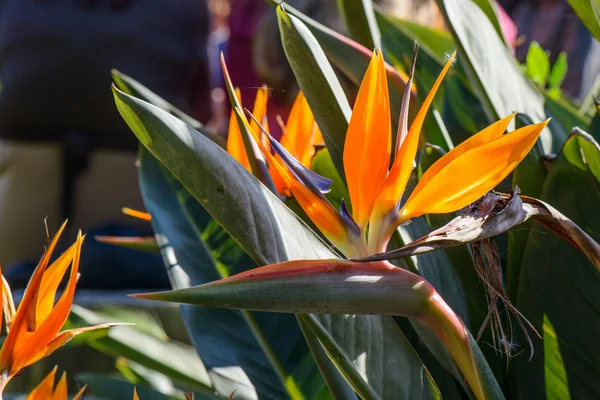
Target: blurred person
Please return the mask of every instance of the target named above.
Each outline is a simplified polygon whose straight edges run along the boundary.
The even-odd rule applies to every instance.
[[[0,265],[5,266],[19,260],[38,257],[45,242],[44,219],[48,215],[50,228],[54,230],[65,217],[70,219],[69,228],[87,230],[132,219],[121,215],[121,206],[144,209],[137,181],[136,157],[138,142],[118,113],[110,89],[112,67],[130,76],[204,123],[210,118],[210,88],[207,53],[209,16],[205,0],[3,0],[0,4],[0,78],[2,85],[0,96]]]
[[[240,88],[243,104],[251,110],[257,89],[265,83],[269,89],[270,96],[267,108],[267,118],[271,133],[276,139],[280,138],[282,133],[276,117],[280,115],[285,121],[298,91],[298,87],[292,70],[288,63],[281,41],[275,9],[262,0],[232,0],[229,21],[230,36],[227,46],[226,59],[229,71],[234,85]],[[344,24],[338,12],[336,2],[332,0],[289,0],[285,2],[319,22],[341,33],[345,32]],[[345,77],[339,77],[343,81]]]
[[[412,21],[416,23],[440,30],[444,30],[444,22],[443,17],[435,1],[436,0],[380,0],[379,5],[386,11],[399,18]]]

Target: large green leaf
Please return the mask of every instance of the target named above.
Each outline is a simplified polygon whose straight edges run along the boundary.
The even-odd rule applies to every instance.
[[[460,51],[459,58],[465,71],[491,122],[517,111],[527,114],[536,122],[546,119],[544,107],[544,97],[523,74],[510,51],[495,30],[493,25],[478,5],[472,0],[438,0],[438,4],[453,34],[456,43]],[[547,128],[541,135],[542,145],[546,153],[559,149],[567,135],[554,137]]]
[[[547,173],[546,169],[543,164],[544,153],[539,140],[511,175],[513,188],[518,187],[525,195],[537,198],[541,197],[542,192]],[[516,295],[519,280],[523,254],[529,235],[529,231],[535,228],[535,221],[528,221],[521,227],[510,232],[508,238],[508,250],[506,272],[506,283],[508,295],[512,298]],[[534,123],[528,116],[521,114],[517,114],[516,119],[516,127],[519,128]]]
[[[381,47],[381,36],[374,13],[372,0],[337,0],[338,7],[349,33],[349,36],[356,41],[369,49],[373,49]]]
[[[555,99],[547,93],[544,94],[546,101],[545,106],[547,113],[554,118],[551,122],[553,131],[560,131],[569,134],[574,127],[586,127],[590,122],[589,118],[580,114],[576,107],[569,103],[564,99],[559,98]],[[560,125],[561,130],[557,129],[556,125]]]
[[[230,393],[236,388],[239,398],[317,398],[325,388],[306,346],[293,316],[278,314],[262,314],[184,306],[182,311],[191,339],[207,367],[215,385],[223,393]],[[208,214],[198,202],[165,167],[160,164],[146,149],[141,152],[141,187],[147,209],[153,216],[153,222],[174,287],[181,288],[217,280],[252,267],[254,263]]]
[[[276,197],[222,149],[181,121],[158,108],[115,90],[117,106],[126,121],[147,149],[165,165],[168,169],[258,264],[265,265],[291,259],[319,259],[336,257],[325,244]],[[351,380],[352,387],[365,386],[364,381],[378,394],[392,392],[403,393],[407,387],[421,387],[420,398],[430,398],[429,386],[414,382],[403,373],[405,366],[417,371],[424,367],[396,326],[385,321],[390,317],[376,316],[359,316],[343,319],[322,315],[315,319],[321,328],[313,330],[323,344],[323,332],[348,332],[335,344],[345,351],[345,359],[334,361],[343,374]],[[370,371],[377,371],[379,367],[378,355],[383,353],[396,361],[384,370],[384,375],[370,378]],[[386,341],[385,349],[378,336],[371,336],[369,332],[381,332],[396,340]],[[364,351],[357,355],[354,351],[358,338],[362,338],[360,344]],[[378,387],[370,386],[378,381]],[[331,355],[331,349],[325,348]]]
[[[581,20],[596,39],[600,41],[600,2],[597,0],[568,0],[569,3]]]
[[[286,3],[280,2],[285,5],[285,10],[290,14],[302,21],[314,36],[331,63],[353,83],[358,87],[362,80],[364,74],[372,57],[372,49],[369,49],[333,30],[317,22]],[[386,64],[386,73],[388,80],[388,85],[390,96],[391,108],[399,111],[404,90],[408,76],[402,74],[389,64]],[[388,59],[398,55],[400,53],[387,52],[383,51]],[[281,3],[276,0],[268,0],[273,6]],[[408,39],[410,43],[410,47],[409,58],[412,54],[412,40]],[[392,118],[397,120],[397,113],[393,113]],[[379,13],[375,14],[379,19]],[[313,72],[320,73],[318,70]],[[384,43],[384,48],[387,47]]]
[[[600,383],[596,378],[600,372],[600,326],[597,322],[600,318],[600,274],[585,255],[555,235],[538,226],[530,231],[523,257],[518,290],[517,305],[526,317],[533,323],[544,338],[543,342],[533,335],[535,352],[529,363],[527,354],[520,355],[511,365],[511,376],[519,398],[591,398],[598,398],[600,394]],[[596,241],[600,238],[600,215],[597,211],[600,203],[600,147],[588,136],[573,135],[567,141],[548,175],[542,191],[542,199],[558,209],[577,224]],[[514,344],[524,347],[526,342],[522,339]]]
[[[152,104],[157,106],[181,119],[212,140],[221,146],[225,148],[225,142],[223,138],[207,129],[203,124],[176,107],[134,79],[114,69],[112,71],[112,78],[118,88],[128,94],[142,99]]]
[[[293,71],[300,88],[305,96],[315,117],[339,174],[344,180],[343,159],[343,151],[346,133],[351,110],[342,88],[320,45],[307,27],[301,20],[285,11],[279,6],[277,11],[282,43],[289,63]]]
[[[215,393],[211,380],[204,365],[191,346],[173,341],[162,341],[151,335],[130,326],[117,326],[87,342],[91,346],[115,357],[124,357],[161,373],[189,388],[209,394]],[[83,320],[88,325],[100,324],[106,322],[102,317],[92,311],[74,305],[71,311],[72,316]]]
[[[464,374],[474,392],[481,398],[503,398],[500,389],[478,347],[460,320],[439,297],[434,288],[420,276],[394,266],[387,262],[355,262],[330,259],[326,260],[300,260],[266,266],[216,282],[181,290],[138,295],[143,298],[165,301],[222,307],[281,312],[303,312],[343,314],[354,312],[361,314],[376,314],[406,316],[422,323],[435,332]],[[388,398],[386,393],[396,393],[395,397],[415,398],[416,394],[422,395],[423,388],[416,391],[400,385],[404,390],[393,392],[383,386],[380,391],[383,398]],[[363,397],[372,398],[379,393],[369,393],[358,386],[354,389]],[[396,359],[389,359],[398,367],[405,371],[409,366]],[[335,360],[339,357],[331,346],[325,346]],[[374,370],[381,371],[375,375],[380,376],[387,368]],[[325,336],[320,342],[330,343]],[[389,340],[391,336],[376,334]],[[374,387],[371,379],[370,383],[369,390]],[[404,336],[395,336],[397,341]],[[411,377],[410,382],[418,383]]]

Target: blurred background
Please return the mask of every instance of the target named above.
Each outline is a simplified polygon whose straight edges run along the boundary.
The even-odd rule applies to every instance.
[[[63,243],[69,242],[80,228],[89,235],[84,246],[76,303],[113,317],[120,306],[132,308],[148,327],[157,343],[176,341],[176,346],[190,343],[178,313],[169,307],[151,309],[122,295],[127,292],[170,288],[168,277],[160,254],[119,247],[94,239],[98,237],[152,237],[151,223],[121,213],[122,206],[144,211],[137,175],[137,141],[118,114],[110,90],[113,69],[136,80],[225,140],[228,129],[230,108],[221,70],[220,56],[223,52],[233,82],[239,87],[243,105],[251,110],[257,89],[266,84],[269,96],[267,121],[275,138],[281,135],[277,117],[286,118],[298,90],[280,42],[275,9],[262,0],[3,0],[0,4],[0,239],[0,264],[18,299],[47,242],[49,233],[53,233],[64,219],[69,219],[70,231]],[[532,42],[544,50],[554,65],[563,53],[569,66],[560,90],[576,104],[584,103],[595,86],[600,69],[600,48],[565,0],[501,0],[496,3],[501,28],[518,61],[525,66]],[[76,343],[28,370],[12,384],[13,391],[28,390],[57,362],[70,371],[116,372],[116,368],[130,372],[139,367],[116,363],[105,349],[81,347]],[[373,2],[381,10],[403,20],[412,21],[443,32],[447,28],[434,0],[382,0]],[[335,0],[289,0],[290,4],[329,28],[347,34]],[[339,75],[351,100],[356,88]]]

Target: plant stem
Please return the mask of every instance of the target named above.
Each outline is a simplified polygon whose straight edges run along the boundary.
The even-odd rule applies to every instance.
[[[252,313],[246,310],[241,310],[241,311],[249,326],[254,336],[277,375],[289,397],[293,400],[303,400],[303,396],[295,381],[287,373],[281,364],[277,355],[266,338],[265,338]]]
[[[476,343],[462,321],[447,304],[438,293],[434,292],[430,298],[427,306],[419,320],[435,333],[444,345],[461,371],[477,399],[481,400],[488,399],[504,399],[504,396]]]

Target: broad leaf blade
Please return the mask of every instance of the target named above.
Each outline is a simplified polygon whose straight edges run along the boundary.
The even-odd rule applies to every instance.
[[[599,16],[600,6],[598,0],[568,0],[568,2],[581,20],[587,28],[596,39],[596,40],[600,40],[600,20]]]
[[[131,326],[120,326],[109,329],[104,336],[94,338],[89,342],[91,346],[115,357],[123,357],[155,370],[176,381],[192,389],[208,393],[214,393],[211,380],[204,365],[191,346],[173,341],[164,342]],[[102,323],[106,322],[101,316],[91,311],[74,305],[71,313],[83,320],[89,325]]]
[[[236,311],[202,307],[182,306],[182,312],[192,341],[207,367],[217,389],[222,393],[231,393],[234,389],[238,398],[270,398],[293,397],[299,390],[307,398],[316,398],[324,388],[323,382],[318,379],[318,372],[312,363],[305,364],[305,359],[310,357],[293,316],[271,314],[253,315]],[[165,261],[175,288],[183,288],[217,280],[256,265],[208,214],[175,177],[150,154],[144,149],[141,154],[141,188],[147,208],[153,216],[153,223],[162,247]],[[268,350],[277,356],[270,360],[256,338],[257,333],[275,347]],[[277,372],[286,376],[284,385]],[[279,340],[282,336],[287,337],[285,341]],[[305,382],[302,377],[308,378]]]
[[[144,100],[159,107],[184,121],[209,138],[222,147],[225,147],[225,142],[221,136],[215,134],[209,130],[200,122],[182,111],[131,77],[124,74],[117,70],[113,69],[112,74],[113,80],[119,89],[128,94]]]
[[[346,133],[351,110],[342,88],[321,47],[311,32],[301,20],[285,11],[279,5],[277,12],[282,41],[284,49],[297,81],[309,104],[341,178],[345,178],[343,167],[343,151]]]
[[[381,35],[378,28],[373,8],[373,4],[371,0],[337,0],[339,11],[343,18],[351,38],[360,43],[369,49],[381,48]]]
[[[283,3],[287,12],[302,21],[314,36],[332,64],[350,80],[354,85],[359,86],[372,56],[372,50],[319,23],[287,4]],[[386,73],[388,80],[388,85],[392,109],[399,110],[403,93],[408,79],[407,75],[386,63]],[[409,38],[410,46],[409,50],[412,51],[413,42]],[[393,113],[392,118],[397,118],[397,113]],[[394,52],[390,52],[385,56],[389,57]],[[379,13],[375,14],[379,19]],[[388,47],[385,43],[383,47]]]
[[[519,68],[512,54],[498,35],[489,19],[473,0],[438,0],[439,5],[453,34],[456,43],[460,51],[459,58],[466,73],[486,112],[491,123],[516,111],[529,115],[534,121],[541,121],[546,119],[543,96],[523,74]],[[554,137],[547,128],[540,136],[545,153],[559,149],[567,135]]]
[[[594,377],[600,373],[600,353],[596,345],[600,339],[600,326],[594,322],[582,325],[582,321],[598,321],[600,317],[600,274],[582,253],[555,235],[537,227],[529,235],[523,257],[518,290],[517,306],[545,337],[543,342],[534,336],[535,353],[530,363],[525,356],[520,356],[511,364],[512,376],[520,398],[538,398],[549,394],[568,393],[571,398],[597,398],[600,394],[600,383]],[[596,211],[600,200],[600,150],[598,145],[574,134],[567,141],[547,177],[541,198],[556,207],[597,241],[600,236],[600,219]],[[550,340],[546,340],[547,335],[555,335]]]

